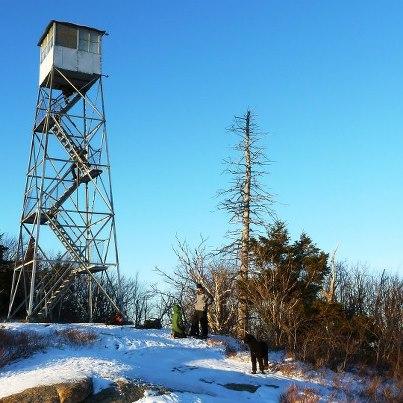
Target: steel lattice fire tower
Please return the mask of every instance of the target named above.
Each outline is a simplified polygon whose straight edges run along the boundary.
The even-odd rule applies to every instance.
[[[39,87],[21,219],[17,261],[14,269],[8,318],[25,315],[28,320],[39,320],[50,315],[53,309],[77,278],[85,279],[88,286],[88,320],[92,321],[92,313],[96,303],[94,295],[102,295],[115,309],[119,310],[120,283],[114,212],[104,108],[101,67],[101,44],[105,31],[65,22],[51,21],[40,38],[40,64]],[[118,286],[112,287],[111,277],[117,280]],[[55,256],[55,250],[62,253]]]

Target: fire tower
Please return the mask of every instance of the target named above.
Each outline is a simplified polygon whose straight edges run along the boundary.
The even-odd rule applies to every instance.
[[[104,107],[101,67],[101,43],[105,32],[94,28],[53,20],[48,25],[39,40],[40,54],[39,87],[20,226],[17,261],[14,269],[8,317],[25,316],[27,320],[41,320],[51,315],[53,309],[77,279],[88,288],[88,320],[92,322],[92,317],[99,295],[119,312],[120,282],[114,211]]]

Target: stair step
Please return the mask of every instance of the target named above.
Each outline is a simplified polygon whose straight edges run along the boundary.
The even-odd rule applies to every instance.
[[[72,94],[68,101],[64,103],[64,106],[60,105],[60,109],[56,110],[53,111],[53,116],[58,119],[60,120],[61,116],[65,114],[82,98],[80,94],[76,92]],[[46,121],[46,114],[45,116],[36,126],[34,130],[37,132],[43,132],[45,131]],[[88,91],[89,87],[87,88],[82,88],[80,91],[83,95]],[[51,124],[50,127],[52,126]]]
[[[57,289],[53,291],[51,295],[46,301],[44,305],[41,310],[36,315],[40,317],[44,316],[46,311],[50,310],[59,296],[65,291],[68,286],[72,281],[76,275],[84,274],[87,273],[87,269],[93,273],[100,271],[106,270],[107,268],[106,266],[96,265],[92,265],[85,267],[81,266],[74,269],[67,273],[67,278],[65,278],[63,282]],[[57,222],[54,226],[58,226]]]

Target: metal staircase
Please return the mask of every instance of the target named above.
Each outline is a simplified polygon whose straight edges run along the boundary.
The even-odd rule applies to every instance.
[[[56,116],[62,117],[64,115],[78,102],[79,102],[89,89],[90,89],[91,83],[81,88],[79,92],[73,92],[68,96],[62,94],[54,100],[52,107]],[[47,130],[47,118],[50,117],[48,114],[44,114],[38,121],[35,125],[34,132],[40,132],[45,133]]]

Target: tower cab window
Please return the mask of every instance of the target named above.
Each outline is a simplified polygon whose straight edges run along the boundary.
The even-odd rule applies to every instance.
[[[77,48],[77,28],[72,27],[64,25],[58,25],[56,31],[56,39],[55,44],[59,46],[75,49]]]
[[[99,37],[100,37],[98,33],[83,29],[79,29],[79,40],[78,49],[83,51],[87,51],[87,52],[99,54]]]

